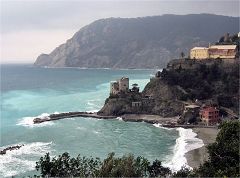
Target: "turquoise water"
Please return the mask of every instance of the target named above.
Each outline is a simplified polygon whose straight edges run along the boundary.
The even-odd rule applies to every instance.
[[[155,72],[152,70],[121,70],[64,68],[60,69],[48,68],[36,68],[29,65],[1,65],[1,149],[9,145],[24,144],[24,146],[18,150],[12,151],[0,157],[0,177],[4,177],[14,175],[33,175],[35,163],[44,153],[49,152],[53,155],[57,155],[67,151],[74,156],[78,154],[89,156],[104,158],[110,152],[115,152],[120,156],[127,153],[132,153],[137,156],[142,155],[150,160],[159,159],[166,163],[172,160],[173,154],[174,146],[179,135],[175,129],[169,130],[156,127],[150,124],[124,122],[119,119],[107,120],[102,120],[90,118],[81,118],[67,119],[35,125],[32,122],[32,117],[49,113],[69,111],[97,111],[103,106],[105,99],[109,94],[109,82],[123,76],[128,76],[130,79],[130,83],[138,83],[141,89],[149,82],[150,75]]]

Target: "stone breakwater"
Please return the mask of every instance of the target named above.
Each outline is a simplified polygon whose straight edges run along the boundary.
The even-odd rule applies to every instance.
[[[100,115],[96,113],[88,112],[64,112],[66,113],[50,114],[49,116],[37,117],[33,119],[33,123],[36,124],[37,124],[50,121],[58,120],[66,118],[79,117],[88,117],[100,119],[114,119],[120,116],[106,116]],[[144,122],[153,124],[157,123],[164,124],[173,125],[174,123],[176,124],[178,118],[177,117],[169,118],[164,118],[158,115],[154,115],[136,114],[125,114],[121,116],[119,117],[121,117],[123,121],[138,122]]]
[[[64,112],[66,113],[51,114],[48,116],[40,117],[42,118],[38,117],[34,118],[33,121],[34,124],[37,124],[49,121],[60,120],[60,119],[76,117],[89,117],[101,119],[112,119],[117,117],[115,116],[103,116],[96,114],[98,113],[84,112]]]
[[[7,151],[10,151],[19,149],[23,146],[25,145],[24,144],[20,145],[10,146],[2,150],[0,150],[0,155],[2,155],[6,154]]]

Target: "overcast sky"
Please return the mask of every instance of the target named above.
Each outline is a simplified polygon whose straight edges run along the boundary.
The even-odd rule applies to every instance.
[[[202,13],[207,13],[231,16],[239,16],[239,1],[227,0],[164,0],[166,1],[158,0],[151,1],[135,0],[130,1],[124,0],[85,0],[87,1],[80,0],[70,1],[72,0],[58,1],[54,0],[50,1],[45,0],[37,1],[22,1],[18,0],[14,1],[8,0],[5,1],[1,0],[1,25],[0,42],[1,63],[11,63],[34,62],[38,55],[42,53],[49,53],[56,47],[63,43],[82,27],[100,18],[117,17],[135,17],[150,16],[166,14],[189,14],[193,13],[197,14]]]

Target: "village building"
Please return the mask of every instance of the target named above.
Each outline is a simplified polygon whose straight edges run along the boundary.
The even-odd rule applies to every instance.
[[[184,108],[184,112],[190,112],[195,113],[199,113],[200,107],[200,106],[193,104],[189,105],[186,105]]]
[[[110,94],[115,95],[120,93],[121,92],[128,92],[129,90],[129,78],[125,77],[122,77],[122,78],[116,81],[110,82]]]
[[[219,117],[219,110],[214,107],[206,107],[201,109],[199,115],[200,113],[200,117],[203,122],[207,125],[213,125],[219,122],[220,118]]]
[[[205,59],[235,59],[237,54],[237,45],[211,45],[213,46],[209,46],[209,48],[203,47],[195,47],[190,50],[190,58],[193,59],[200,59],[198,60]]]
[[[184,106],[184,110],[181,116],[181,122],[183,123],[190,124],[188,123],[192,124],[190,123],[196,123],[199,117],[200,106],[198,105],[193,104],[189,104]]]
[[[205,59],[209,58],[208,48],[204,47],[195,47],[191,49],[190,52],[190,58],[193,59]]]
[[[237,50],[237,45],[212,45],[214,46],[210,46],[208,52],[209,50],[209,58],[216,59],[218,58],[223,59],[232,59],[236,58]]]
[[[142,106],[142,102],[138,101],[136,102],[132,102],[132,107],[141,107]]]
[[[142,105],[144,106],[148,106],[152,105],[153,101],[154,103],[154,98],[152,97],[148,97],[144,96],[146,97],[142,97],[141,101],[142,99]]]

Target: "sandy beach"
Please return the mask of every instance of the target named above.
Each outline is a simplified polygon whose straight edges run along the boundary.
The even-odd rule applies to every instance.
[[[194,168],[195,167],[197,167],[202,163],[208,159],[208,155],[206,146],[209,144],[213,143],[215,141],[217,134],[219,130],[216,128],[193,128],[193,130],[196,134],[197,132],[197,138],[202,139],[204,143],[204,146],[200,148],[193,150],[190,151],[185,154],[187,155],[185,155],[187,159],[188,165]]]

